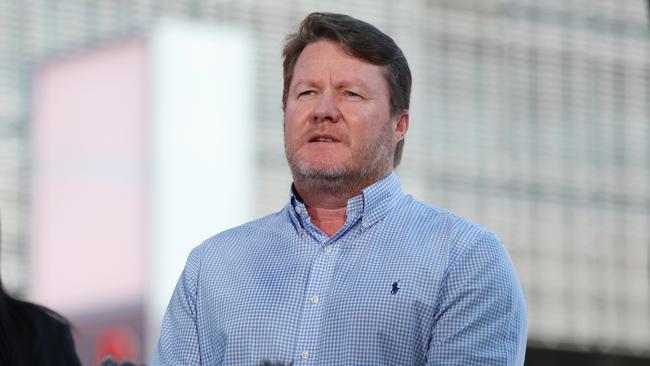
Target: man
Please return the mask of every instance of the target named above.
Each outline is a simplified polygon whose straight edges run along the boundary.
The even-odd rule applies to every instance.
[[[165,314],[160,340],[151,365],[249,365],[272,364],[357,365],[523,365],[527,324],[524,297],[509,257],[493,233],[441,209],[428,206],[403,193],[393,168],[398,164],[409,123],[410,72],[404,56],[392,39],[369,24],[344,15],[316,13],[309,15],[284,47],[284,91],[283,95],[285,150],[294,180],[289,203],[281,211],[214,236],[192,251]]]

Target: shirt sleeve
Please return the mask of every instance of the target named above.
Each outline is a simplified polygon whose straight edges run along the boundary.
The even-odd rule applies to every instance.
[[[151,366],[162,365],[200,365],[201,363],[197,321],[196,302],[197,287],[200,262],[200,245],[191,251],[184,269],[177,283],[165,313],[162,324],[160,337],[150,363]]]
[[[493,234],[486,232],[460,255],[456,261],[451,263],[442,287],[427,357],[427,365],[523,365],[527,335],[527,310],[522,288],[517,278],[511,259],[499,241]]]

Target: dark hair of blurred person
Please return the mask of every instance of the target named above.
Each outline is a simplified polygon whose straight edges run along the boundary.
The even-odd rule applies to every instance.
[[[42,306],[17,299],[8,294],[5,289],[0,277],[0,365],[5,366],[22,365],[37,366],[48,366],[63,365],[70,366],[81,365],[76,353],[69,323],[65,318],[53,311]]]

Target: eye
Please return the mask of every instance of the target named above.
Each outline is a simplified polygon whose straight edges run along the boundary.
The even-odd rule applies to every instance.
[[[354,92],[347,90],[342,93],[346,96],[353,97],[360,97],[362,96]]]
[[[306,96],[310,96],[315,94],[317,92],[314,90],[307,90],[300,92],[298,95],[298,97]]]

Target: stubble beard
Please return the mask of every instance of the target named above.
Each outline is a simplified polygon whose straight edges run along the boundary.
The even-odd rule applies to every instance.
[[[393,152],[391,146],[391,128],[386,128],[380,139],[370,146],[366,146],[360,151],[354,152],[354,166],[346,166],[340,162],[333,161],[315,166],[309,162],[295,158],[295,152],[290,151],[285,142],[285,153],[295,182],[309,190],[340,196],[352,196],[360,193],[364,188],[382,178],[392,169]]]

